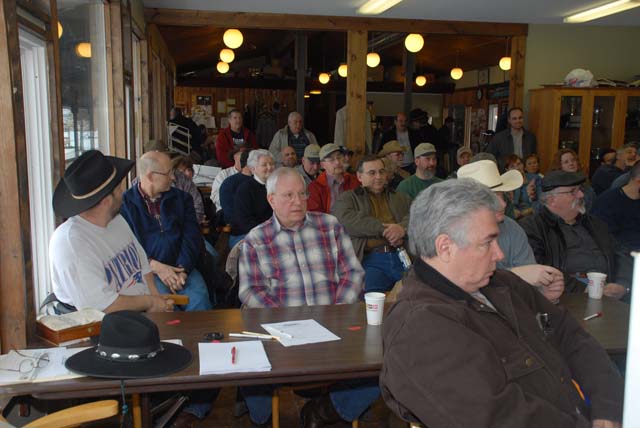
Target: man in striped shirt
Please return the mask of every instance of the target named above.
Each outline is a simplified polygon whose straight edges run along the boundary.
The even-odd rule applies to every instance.
[[[360,297],[363,287],[364,272],[356,256],[349,237],[335,217],[327,214],[307,211],[308,195],[303,177],[296,169],[283,167],[271,174],[267,181],[267,198],[274,214],[270,219],[251,230],[242,243],[239,265],[239,298],[247,307],[277,307],[311,305],[325,305],[356,302]],[[327,394],[315,397],[304,406],[301,413],[302,427],[319,427],[344,420],[351,421],[356,419],[380,396],[376,379],[356,382],[340,382]],[[271,398],[273,386],[241,388],[254,426],[267,426],[271,415]]]

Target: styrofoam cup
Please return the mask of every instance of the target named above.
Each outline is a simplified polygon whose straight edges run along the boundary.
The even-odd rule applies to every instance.
[[[368,325],[378,325],[382,324],[383,315],[385,298],[385,294],[378,292],[370,292],[365,294],[365,298],[367,321]]]
[[[598,272],[587,272],[588,284],[588,292],[589,298],[594,299],[601,299],[603,294],[603,290],[606,277],[606,274]]]

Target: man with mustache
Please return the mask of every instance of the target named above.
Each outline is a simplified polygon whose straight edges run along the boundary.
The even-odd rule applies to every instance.
[[[437,163],[436,154],[436,149],[434,145],[430,143],[421,143],[415,148],[414,155],[415,163],[416,167],[415,174],[406,178],[398,185],[397,190],[407,194],[412,200],[423,190],[435,183],[442,181],[441,179],[435,176]]]
[[[597,218],[585,213],[584,196],[580,185],[586,180],[583,174],[556,170],[548,173],[542,180],[542,189],[541,200],[543,207],[533,215],[523,219],[520,223],[525,231],[538,263],[555,267],[565,274],[565,292],[582,292],[585,288],[587,272],[601,272],[606,274],[608,283],[604,286],[604,295],[616,298],[627,298],[630,290],[632,269],[631,257],[618,246],[608,230],[606,223]]]

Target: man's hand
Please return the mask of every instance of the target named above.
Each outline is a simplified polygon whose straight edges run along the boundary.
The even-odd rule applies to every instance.
[[[537,196],[536,181],[534,177],[528,184],[526,189],[527,191],[528,196],[531,201],[535,201],[536,200],[538,195]]]
[[[165,285],[173,291],[177,291],[181,290],[186,280],[186,275],[183,268],[170,266],[162,263],[155,260],[151,260],[150,266],[154,274],[158,275],[158,276]],[[184,278],[180,275],[185,274]]]
[[[620,428],[622,427],[621,423],[613,421],[600,419],[596,419],[592,421],[592,427],[595,428]]]
[[[625,296],[627,292],[627,288],[619,284],[615,283],[609,283],[604,286],[603,293],[606,296],[614,298],[619,299]]]
[[[556,301],[562,294],[564,290],[564,275],[558,270],[550,266],[535,264],[537,265],[527,265],[515,267],[511,269],[512,272],[519,276],[524,280],[534,286],[540,287],[543,295],[552,302]]]
[[[150,295],[148,296],[150,303],[150,305],[146,312],[169,312],[173,311],[174,303],[172,299],[168,298],[158,295]]]
[[[403,239],[405,235],[405,229],[401,225],[397,224],[387,224],[383,223],[384,229],[383,233],[383,237],[393,246],[397,247],[403,245]]]

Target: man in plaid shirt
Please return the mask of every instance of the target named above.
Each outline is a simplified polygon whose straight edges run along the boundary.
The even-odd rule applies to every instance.
[[[247,307],[274,307],[352,303],[358,301],[363,288],[364,272],[355,254],[349,237],[335,217],[327,214],[307,211],[308,195],[303,177],[296,169],[283,167],[271,174],[267,181],[267,198],[273,210],[272,218],[251,230],[242,243],[239,265],[239,298]],[[351,421],[357,419],[380,395],[377,379],[366,380],[336,383],[329,393],[315,397],[307,402],[301,411],[302,427],[317,428],[344,420]],[[274,385],[241,388],[248,407],[253,426],[260,427],[268,426],[271,415],[271,398]]]

